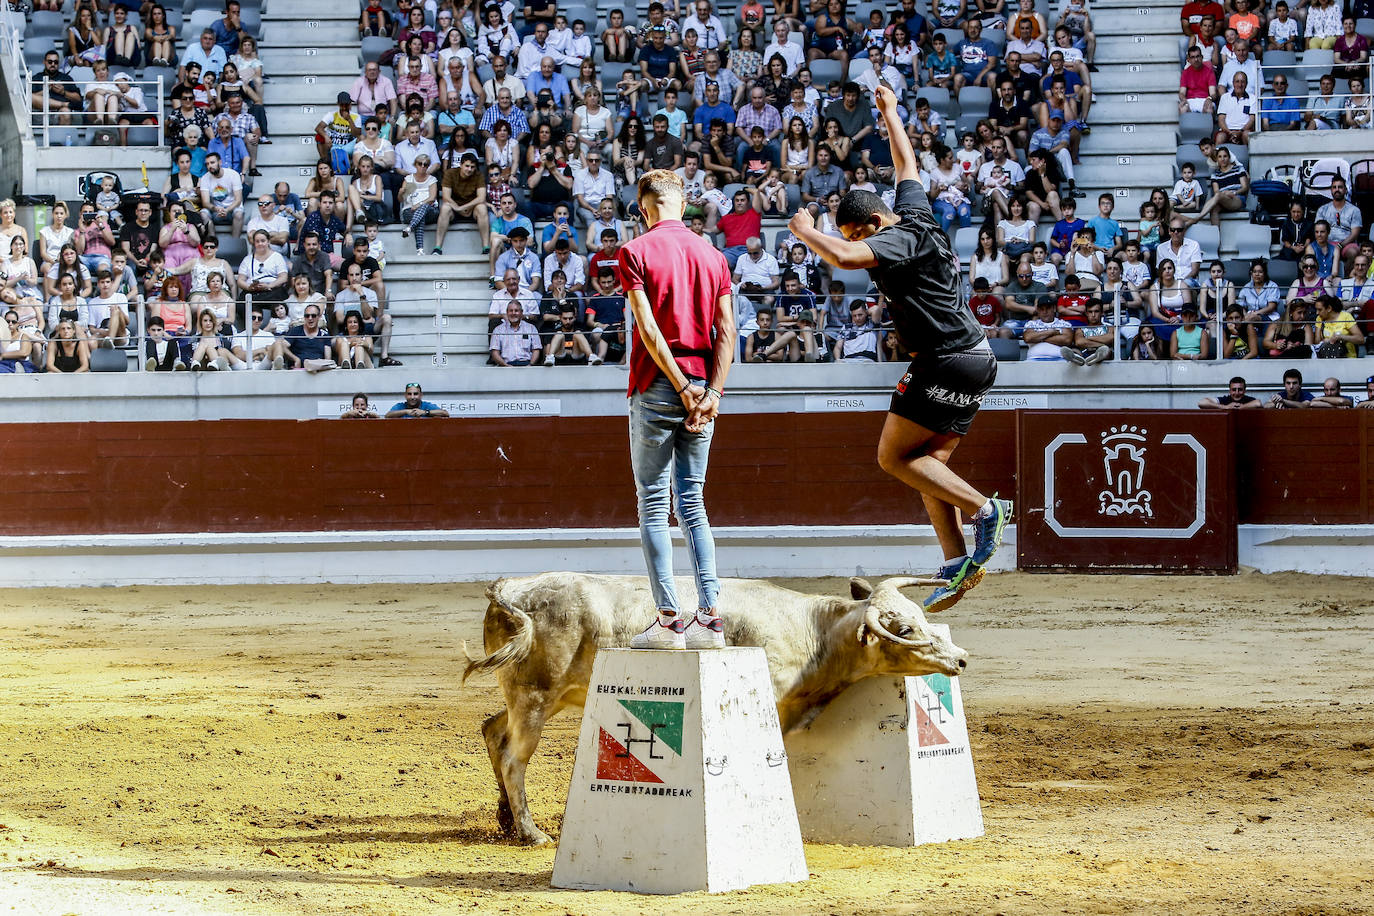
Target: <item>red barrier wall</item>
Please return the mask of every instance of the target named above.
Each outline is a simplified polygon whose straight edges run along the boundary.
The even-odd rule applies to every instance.
[[[250,421],[0,424],[0,479],[6,511],[0,514],[0,535],[471,528],[632,526],[636,519],[623,418],[516,418],[418,421]],[[713,452],[708,501],[714,523],[725,525],[882,525],[925,522],[919,497],[880,472],[874,456],[885,413],[801,413],[722,416]],[[1237,452],[1241,522],[1344,524],[1374,521],[1374,411],[1263,412],[1237,414]],[[980,415],[952,464],[982,490],[1015,492],[1015,413],[991,410]]]

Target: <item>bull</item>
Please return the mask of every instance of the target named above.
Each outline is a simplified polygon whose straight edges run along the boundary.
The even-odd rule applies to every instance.
[[[564,708],[583,706],[597,648],[625,647],[656,609],[645,578],[557,572],[497,581],[486,592],[490,602],[484,621],[484,657],[469,660],[462,681],[478,672],[495,671],[507,708],[485,720],[482,729],[499,790],[498,823],[524,845],[547,844],[551,839],[535,825],[527,804],[524,775],[548,719]],[[882,580],[875,587],[860,579],[851,580],[851,598],[803,594],[759,580],[724,579],[718,602],[728,645],[762,647],[767,659],[781,727],[785,733],[808,723],[833,699],[856,682],[869,677],[961,673],[968,654],[930,629],[919,606],[906,598],[899,589],[932,584],[931,580],[900,577]],[[695,588],[688,580],[677,585],[684,595]]]

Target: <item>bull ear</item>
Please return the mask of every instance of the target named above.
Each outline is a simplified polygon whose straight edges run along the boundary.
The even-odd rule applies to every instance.
[[[866,579],[859,577],[852,577],[849,582],[851,597],[855,600],[864,600],[870,598],[872,591],[872,586]]]

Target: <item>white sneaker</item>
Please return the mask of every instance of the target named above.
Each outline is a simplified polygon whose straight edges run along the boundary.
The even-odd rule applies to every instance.
[[[684,634],[686,624],[680,614],[670,617],[655,615],[654,619],[644,631],[632,638],[630,646],[633,649],[681,650],[686,648]]]
[[[228,361],[224,356],[218,357],[212,364],[210,367],[218,371],[227,371],[229,367]]]
[[[698,610],[687,623],[684,633],[685,645],[687,649],[720,649],[726,646],[723,621],[721,617]]]
[[[551,354],[547,354],[543,361],[543,365],[546,366],[551,367],[555,365],[555,357]]]
[[[271,365],[271,370],[282,370],[285,366],[283,357],[279,355],[273,358]]]
[[[595,354],[591,354],[588,361],[590,366],[597,366],[602,365],[603,361],[599,355]]]

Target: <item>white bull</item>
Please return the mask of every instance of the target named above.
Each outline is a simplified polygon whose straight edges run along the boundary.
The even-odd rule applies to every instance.
[[[490,603],[484,622],[485,657],[469,661],[463,680],[480,671],[495,671],[506,701],[506,710],[487,719],[482,728],[500,792],[498,822],[525,844],[547,843],[551,839],[535,825],[526,800],[525,773],[547,720],[563,708],[583,706],[597,648],[625,647],[652,616],[656,608],[645,578],[561,572],[498,581],[487,590]],[[879,675],[960,674],[968,654],[930,630],[920,607],[899,592],[904,587],[930,584],[929,580],[902,577],[883,580],[875,587],[860,579],[850,580],[853,598],[807,595],[758,580],[723,579],[718,604],[725,621],[727,645],[763,647],[767,658],[782,728],[786,732],[808,722],[829,702],[858,680]],[[692,594],[695,585],[685,580],[678,583],[679,594]]]

